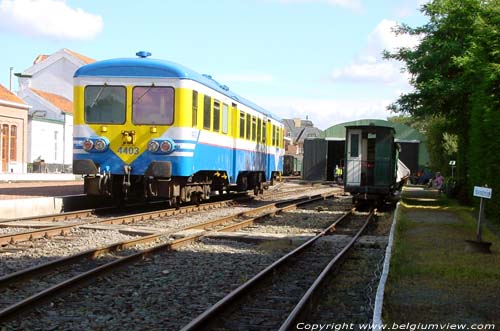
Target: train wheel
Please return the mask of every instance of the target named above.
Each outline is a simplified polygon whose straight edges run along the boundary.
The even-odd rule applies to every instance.
[[[199,193],[195,192],[194,191],[191,195],[191,199],[192,203],[196,205],[197,207],[199,206],[201,201],[201,197]]]
[[[180,209],[180,196],[176,196],[176,197],[171,198],[169,202],[171,207],[175,208],[176,210]]]

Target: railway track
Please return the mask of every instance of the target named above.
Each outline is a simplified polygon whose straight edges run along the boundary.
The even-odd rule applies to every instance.
[[[373,218],[374,212],[364,216],[355,215],[352,211],[345,214],[336,220],[328,227],[314,237],[270,265],[244,284],[240,286],[181,329],[182,331],[203,330],[292,330],[320,289],[322,284],[331,271],[353,245],[366,228],[369,222]],[[336,230],[337,226],[344,235],[349,235],[350,239],[346,245],[341,248],[319,239]]]
[[[138,223],[163,217],[167,217],[199,211],[203,211],[248,201],[252,197],[238,195],[234,198],[212,202],[207,202],[197,206],[193,205],[185,206],[177,209],[173,208],[163,209],[154,208],[154,210],[129,215],[125,215],[114,217],[107,217],[103,219],[103,215],[117,212],[117,208],[107,208],[93,209],[38,216],[12,220],[7,220],[0,222],[0,228],[10,228],[13,230],[8,233],[0,235],[0,247],[10,244],[26,241],[30,241],[42,238],[50,238],[54,236],[63,236],[69,233],[72,229],[83,226],[92,225],[106,225]],[[277,192],[274,190],[263,195],[258,196],[258,201],[265,201],[271,197],[275,200],[288,195],[292,192],[298,194],[309,190],[307,187],[290,191]],[[138,205],[138,208],[144,208],[144,205]],[[22,229],[29,226],[29,230]],[[55,223],[55,225],[50,225],[50,223]],[[119,212],[123,214],[124,210]]]
[[[121,266],[132,263],[159,252],[172,250],[195,241],[208,233],[217,232],[233,231],[252,224],[268,216],[293,208],[299,205],[327,198],[333,194],[326,194],[309,197],[303,197],[282,202],[273,203],[259,207],[247,212],[238,213],[215,220],[191,226],[182,230],[200,230],[194,233],[183,233],[179,230],[177,237],[170,233],[158,233],[95,249],[6,275],[0,278],[0,287],[5,293],[1,300],[0,323],[20,315],[24,311],[33,308],[43,302],[92,280],[97,276]],[[142,247],[136,247],[140,244],[150,246]],[[134,249],[126,249],[134,246]],[[95,258],[101,256],[100,260]]]

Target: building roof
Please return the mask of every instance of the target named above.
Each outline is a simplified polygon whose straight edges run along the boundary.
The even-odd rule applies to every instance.
[[[63,51],[77,58],[86,64],[89,64],[94,62],[97,61],[93,59],[73,51],[65,48],[64,48],[60,51]],[[39,54],[35,59],[33,63],[33,65],[37,64],[44,61],[45,60],[51,56],[49,55],[43,54]]]
[[[88,64],[95,62],[96,62],[96,60],[83,55],[68,49],[64,48],[63,50],[68,53],[76,57],[85,63]]]
[[[0,83],[0,100],[26,105],[26,103],[20,98],[17,95],[10,91],[2,85]]]
[[[368,125],[372,124],[380,126],[386,126],[393,127],[396,132],[395,136],[395,140],[401,142],[422,142],[426,141],[426,137],[421,133],[415,129],[406,125],[391,122],[383,120],[375,119],[364,119],[362,120],[352,121],[338,124],[327,129],[322,132],[321,137],[326,138],[332,138],[341,140],[345,140],[346,132],[345,126],[357,126]]]
[[[62,96],[56,94],[50,93],[35,89],[31,88],[33,92],[52,104],[58,108],[62,111],[66,113],[73,113],[73,105],[72,101],[69,100]]]

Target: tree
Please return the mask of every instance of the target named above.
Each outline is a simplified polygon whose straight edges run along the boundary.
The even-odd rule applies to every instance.
[[[428,23],[420,27],[412,28],[407,25],[400,25],[396,32],[400,34],[418,35],[422,42],[414,49],[402,48],[392,53],[384,52],[385,58],[403,61],[411,77],[410,82],[414,86],[414,91],[402,96],[388,108],[396,112],[405,113],[422,118],[442,118],[447,119],[440,126],[444,133],[454,134],[458,137],[457,146],[457,177],[463,188],[463,197],[466,197],[467,179],[467,166],[469,124],[471,108],[471,97],[477,78],[472,76],[464,66],[463,61],[475,44],[476,40],[474,28],[484,6],[487,1],[475,0],[433,0],[422,7],[422,11],[429,19]]]

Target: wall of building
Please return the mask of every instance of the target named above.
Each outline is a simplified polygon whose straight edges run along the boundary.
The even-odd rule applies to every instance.
[[[59,95],[73,101],[73,74],[79,67],[64,57],[61,57],[49,66],[43,67],[38,71],[34,72],[31,78],[19,78],[20,92],[27,88],[33,88]]]
[[[4,125],[8,125],[9,127],[16,126],[17,133],[16,150],[15,159],[12,159],[10,153],[10,139],[7,143],[8,147],[7,155],[4,156],[2,151],[3,141],[3,135],[0,134],[0,172],[4,173],[8,172],[17,173],[25,173],[27,168],[27,156],[26,152],[27,148],[27,128],[28,124],[27,115],[28,110],[26,108],[7,106],[0,103],[0,133]],[[6,162],[3,162],[4,158]]]

